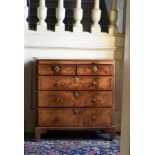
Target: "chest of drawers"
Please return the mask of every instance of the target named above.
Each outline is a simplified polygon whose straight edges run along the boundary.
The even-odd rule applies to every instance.
[[[48,130],[105,130],[110,133],[110,137],[112,140],[115,136],[115,128],[113,125],[114,105],[115,101],[115,60],[44,60],[38,59],[36,62],[36,66],[37,72],[36,76],[37,84],[36,82],[37,104],[37,124],[35,130],[35,140],[38,141],[42,133],[44,133]]]

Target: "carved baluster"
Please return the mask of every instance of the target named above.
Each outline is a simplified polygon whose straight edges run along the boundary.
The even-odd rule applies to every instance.
[[[117,4],[117,0],[112,0],[112,9],[111,9],[109,17],[110,17],[110,18],[109,33],[112,34],[118,33],[118,29],[116,24],[118,17]]]
[[[28,27],[27,17],[28,19],[28,11],[27,0],[25,0],[24,3],[24,9],[25,11],[24,16],[25,14],[24,26],[25,30],[26,30],[30,29]]]
[[[101,16],[101,11],[99,7],[99,0],[95,0],[94,3],[94,8],[92,10],[92,17],[93,23],[91,27],[91,32],[94,33],[100,33],[101,32],[101,28],[99,24],[99,23]]]
[[[81,0],[76,0],[76,8],[74,10],[74,18],[75,22],[73,28],[73,32],[82,32],[83,30],[83,28],[81,22],[83,15],[83,11],[81,7]]]
[[[58,5],[56,9],[56,16],[57,22],[55,27],[55,31],[64,31],[65,30],[65,26],[63,22],[63,21],[65,17],[65,9],[63,5],[64,1],[63,3],[63,0],[58,0]]]
[[[42,31],[47,30],[47,25],[45,21],[47,14],[47,8],[45,6],[45,0],[40,0],[39,3],[39,7],[37,9],[37,15],[39,19],[38,23],[37,24],[37,30]]]

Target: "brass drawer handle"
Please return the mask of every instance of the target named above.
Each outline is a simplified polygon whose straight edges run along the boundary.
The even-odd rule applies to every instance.
[[[74,92],[73,95],[76,99],[79,95],[78,92]]]
[[[91,103],[95,103],[96,102],[96,98],[94,97],[91,98]]]
[[[58,87],[60,84],[60,82],[58,81],[55,82],[55,87]]]
[[[93,121],[97,118],[96,117],[94,114],[91,118],[92,122]]]
[[[92,87],[95,87],[97,84],[97,82],[95,81],[92,82]]]
[[[55,116],[54,121],[57,122],[60,120],[59,116]]]
[[[73,109],[73,113],[74,115],[78,115],[80,112],[81,111],[77,109]]]
[[[96,73],[98,69],[97,66],[93,66],[93,72],[95,72]]]
[[[55,66],[54,70],[57,74],[58,72],[59,74],[60,70],[59,66]]]
[[[75,77],[74,79],[74,83],[78,83],[78,77]]]
[[[56,98],[55,102],[58,103],[60,103],[60,98]]]

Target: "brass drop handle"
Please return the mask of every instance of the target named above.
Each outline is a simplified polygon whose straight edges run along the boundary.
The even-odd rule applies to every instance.
[[[94,97],[91,98],[91,103],[95,103],[96,102],[96,98]]]
[[[78,109],[74,109],[73,112],[74,115],[78,115],[80,112]]]
[[[59,116],[55,116],[54,121],[57,122],[60,120]]]
[[[97,82],[95,81],[94,82],[93,80],[92,85],[94,88],[97,84]]]
[[[73,95],[76,99],[79,95],[78,92],[74,92]]]
[[[98,69],[97,66],[93,66],[93,72],[95,72],[96,73]]]
[[[60,84],[60,82],[58,81],[55,82],[55,87],[58,87]]]
[[[60,102],[60,98],[56,98],[55,102],[58,103]]]
[[[94,114],[91,118],[92,122],[93,121],[97,118],[96,117]]]
[[[60,70],[59,66],[55,66],[54,70],[56,73],[60,72]]]

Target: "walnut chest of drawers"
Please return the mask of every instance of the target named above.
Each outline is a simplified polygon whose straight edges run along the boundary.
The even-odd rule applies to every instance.
[[[36,89],[37,87],[37,125],[35,129],[35,138],[37,142],[40,138],[41,134],[46,132],[48,130],[105,130],[110,133],[110,137],[112,140],[115,136],[115,129],[113,125],[114,106],[115,100],[115,60],[40,60],[42,59],[36,61],[37,72],[36,76],[37,80]]]

